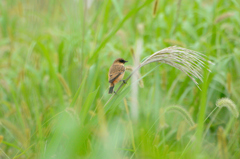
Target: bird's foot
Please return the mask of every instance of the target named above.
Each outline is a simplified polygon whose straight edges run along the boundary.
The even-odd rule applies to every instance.
[[[126,80],[122,80],[123,83],[126,84],[127,84]]]
[[[114,94],[117,95],[117,93],[118,92],[114,91]]]

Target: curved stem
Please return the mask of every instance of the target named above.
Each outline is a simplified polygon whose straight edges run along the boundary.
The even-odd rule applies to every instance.
[[[138,66],[138,67],[134,69],[130,75],[125,79],[125,82],[121,82],[123,83],[119,86],[114,95],[120,90],[123,85],[127,83],[127,82],[136,71],[141,68],[141,65]]]
[[[125,80],[125,82],[122,82],[122,83],[115,92],[109,99],[104,106],[105,107],[111,100],[118,92],[123,86],[123,85],[127,83],[127,81],[131,78],[134,73],[142,67],[141,63],[137,68],[135,68],[132,72]]]

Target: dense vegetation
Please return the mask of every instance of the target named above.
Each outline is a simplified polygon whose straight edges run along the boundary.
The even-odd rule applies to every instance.
[[[0,158],[133,158],[240,158],[240,130],[238,116],[240,98],[240,2],[236,0],[148,0],[144,1],[124,0],[70,0],[33,1],[3,0],[0,5]],[[129,61],[126,65],[129,69],[150,55],[157,51],[175,45],[204,53],[207,59],[211,60],[214,64],[207,64],[212,73],[203,68],[203,83],[198,79],[200,90],[187,75],[177,69],[166,64],[152,63],[140,68],[140,79],[132,78],[135,82],[130,80],[112,99],[108,92],[109,84],[107,78],[108,70],[114,59],[121,57]],[[130,75],[130,71],[126,71],[125,78]]]

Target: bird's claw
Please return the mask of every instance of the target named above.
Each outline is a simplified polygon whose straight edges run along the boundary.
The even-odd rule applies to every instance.
[[[127,84],[126,80],[122,80],[124,84]]]

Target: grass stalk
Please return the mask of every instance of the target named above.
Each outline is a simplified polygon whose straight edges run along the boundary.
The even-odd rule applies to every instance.
[[[201,147],[203,139],[204,123],[206,109],[207,103],[207,92],[208,88],[207,77],[207,73],[208,73],[206,69],[204,72],[202,88],[201,96],[200,101],[200,106],[198,115],[198,119],[197,124],[198,124],[196,132],[196,140],[197,144],[196,151],[197,154],[200,153],[201,149]]]
[[[129,12],[120,22],[108,35],[98,47],[94,53],[95,55],[99,53],[99,52],[106,44],[116,33],[123,25],[127,20],[143,8],[147,5],[148,5],[154,0],[146,0],[141,6],[137,7],[136,7]]]

